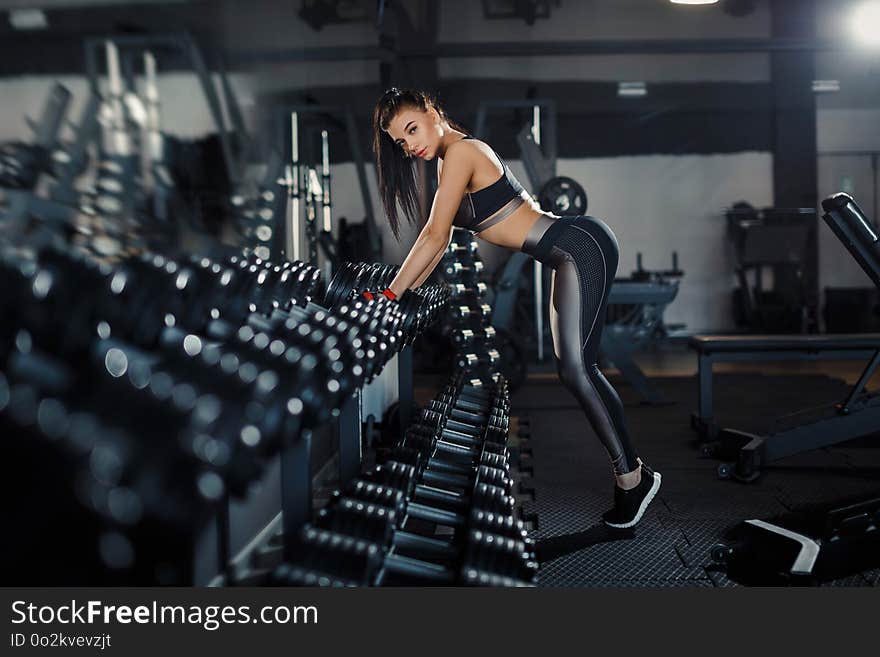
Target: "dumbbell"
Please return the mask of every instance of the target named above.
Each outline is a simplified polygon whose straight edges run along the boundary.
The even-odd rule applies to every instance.
[[[131,394],[134,400],[141,389],[169,390],[189,388],[191,392],[176,402],[174,408],[188,414],[177,442],[198,457],[224,473],[234,491],[243,493],[249,483],[263,471],[260,459],[276,449],[280,440],[298,435],[303,417],[317,416],[318,411],[329,415],[330,407],[339,404],[339,400],[325,396],[323,386],[309,381],[305,371],[295,368],[288,372],[282,368],[262,369],[231,351],[224,351],[215,345],[197,353],[190,339],[173,359],[163,357],[155,364],[129,357],[128,364],[134,389]],[[289,403],[295,397],[303,408],[298,409]],[[166,354],[171,347],[170,342],[164,349]]]
[[[488,286],[483,282],[478,282],[471,285],[467,285],[463,283],[448,283],[451,296],[455,298],[464,297],[470,297],[483,298],[488,292]]]
[[[489,384],[476,384],[470,383],[467,377],[460,373],[453,374],[453,380],[444,387],[443,391],[450,394],[476,401],[490,399],[499,395],[506,394],[506,382],[500,382]]]
[[[476,241],[471,233],[465,229],[456,228],[452,232],[451,242],[460,245],[467,245],[472,243],[476,243]]]
[[[406,510],[372,503],[357,499],[343,497],[330,507],[319,514],[316,525],[321,528],[373,542],[383,546],[388,551],[386,555],[405,553],[422,558],[461,562],[474,538],[474,531],[494,536],[499,540],[519,542],[519,552],[528,556],[523,559],[525,568],[518,576],[533,580],[535,565],[526,563],[534,560],[534,543],[528,537],[522,522],[513,517],[481,512],[476,512],[469,517],[468,530],[457,533],[451,540],[434,538],[403,530],[406,519]],[[436,573],[436,568],[429,568],[429,572]],[[409,561],[408,565],[416,565]]]
[[[469,265],[464,265],[459,262],[448,263],[444,267],[444,272],[446,276],[459,279],[462,281],[469,281],[476,278],[484,270],[484,264],[480,261],[476,261]],[[475,279],[472,283],[476,283]]]
[[[492,309],[490,305],[484,304],[471,303],[466,305],[452,305],[450,308],[450,313],[454,319],[465,320],[475,318],[483,318],[490,317],[492,313]]]
[[[320,282],[321,270],[300,261],[288,262],[277,265],[257,257],[246,257],[233,256],[228,259],[231,265],[256,276],[256,296],[252,301],[261,301],[265,311],[280,307],[284,308],[292,302],[304,305],[313,296]]]
[[[463,495],[451,505],[458,507],[458,511],[411,500],[417,491],[419,495],[427,493],[430,498],[432,488],[421,485],[417,490],[415,467],[398,464],[392,468],[377,467],[371,475],[381,481],[372,481],[364,479],[355,480],[344,493],[346,497],[372,503],[394,506],[414,518],[441,525],[458,528],[467,526],[471,515],[476,511],[505,516],[512,516],[515,503],[514,498],[502,488],[477,481],[467,498]],[[442,500],[440,504],[450,504]]]
[[[476,410],[458,405],[456,400],[443,396],[427,401],[425,408],[447,416],[450,421],[462,423],[468,427],[480,427],[490,424],[504,430],[509,425],[509,414],[504,405],[499,404],[485,409],[480,407]],[[466,428],[465,433],[472,433],[472,428],[469,432]]]
[[[279,376],[288,379],[292,376],[289,386],[291,390],[302,389],[309,385],[325,393],[341,393],[359,385],[363,380],[362,371],[354,368],[345,345],[338,337],[312,324],[299,324],[300,331],[292,332],[284,340],[263,332],[257,332],[249,325],[242,326],[228,344],[231,348],[240,352],[243,359],[249,360],[259,367],[277,372]]]
[[[494,408],[509,410],[510,406],[509,394],[505,386],[503,389],[494,389],[488,385],[485,389],[487,393],[474,392],[479,389],[460,389],[454,386],[447,386],[434,398],[449,406],[479,412]]]
[[[482,425],[473,425],[455,420],[435,411],[426,408],[421,410],[418,417],[413,423],[411,427],[414,431],[418,431],[423,435],[432,435],[446,442],[473,449],[478,448],[485,442],[507,444],[508,420],[503,417],[492,417]]]
[[[284,329],[299,332],[305,335],[308,330],[298,328],[302,323],[322,328],[326,333],[337,336],[348,349],[363,349],[372,369],[377,359],[382,363],[398,350],[402,335],[400,327],[400,316],[394,312],[385,312],[373,302],[354,301],[350,304],[339,305],[331,313],[320,309],[291,307],[283,324]],[[285,315],[275,312],[274,317],[278,320],[283,319]],[[386,298],[382,303],[391,305]]]
[[[506,383],[502,382],[498,382],[490,384],[472,384],[463,374],[454,374],[450,383],[445,386],[446,389],[458,391],[462,395],[477,397],[490,397],[498,393],[506,390]]]
[[[415,519],[457,528],[457,532],[463,528],[481,529],[516,539],[523,539],[523,526],[513,515],[514,499],[501,489],[478,483],[474,488],[473,504],[467,510],[466,514],[459,513],[417,502],[413,502],[407,497],[406,490],[396,487],[359,479],[353,482],[344,493],[335,496],[339,499],[348,499],[367,504],[385,507],[395,512],[400,526],[404,526],[409,516]]]
[[[440,312],[446,305],[449,294],[448,287],[435,285],[433,286],[421,286],[418,292],[411,290],[405,291],[398,300],[398,306],[404,317],[404,326],[408,334],[408,341],[418,333],[436,320]]]
[[[434,471],[448,474],[470,476],[474,468],[481,465],[502,469],[509,469],[510,454],[505,445],[500,443],[486,442],[478,449],[469,448],[439,439],[428,431],[421,431],[414,429],[408,432],[391,451],[391,459],[411,463],[415,456],[408,456],[410,450],[416,452],[422,457],[428,459],[427,467]]]
[[[344,263],[335,273],[327,288],[323,302],[323,305],[328,308],[332,308],[343,300],[347,299],[352,289],[358,273],[358,267],[352,263]]]
[[[479,469],[470,490],[456,491],[430,486],[419,482],[419,471],[413,466],[397,462],[391,462],[374,468],[367,476],[368,480],[383,486],[390,487],[401,491],[407,501],[407,513],[415,517],[437,524],[458,527],[466,525],[468,511],[473,508],[495,513],[509,515],[513,513],[515,501],[511,495],[512,485],[508,485],[505,472],[488,469]],[[480,477],[487,477],[486,482]]]
[[[308,527],[301,532],[297,545],[297,563],[280,565],[273,574],[274,581],[281,584],[339,586],[382,585],[389,573],[402,575],[440,583],[452,583],[458,581],[473,584],[489,584],[499,586],[529,586],[531,582],[517,578],[515,574],[522,571],[528,575],[531,571],[527,564],[532,563],[527,546],[510,539],[503,541],[493,535],[475,534],[458,572],[450,567],[392,553],[390,546],[332,531]],[[519,556],[517,550],[523,550],[520,562],[513,562],[512,556]]]
[[[479,445],[469,446],[439,438],[436,431],[425,427],[410,427],[399,443],[400,448],[412,449],[432,459],[436,469],[452,474],[469,473],[476,466],[483,464],[494,468],[505,469],[510,457],[505,440],[487,440]]]
[[[456,356],[456,366],[462,369],[473,369],[481,367],[492,367],[497,365],[501,360],[499,352],[493,348],[473,352],[463,353]]]
[[[472,351],[476,351],[488,346],[493,346],[490,341],[485,336],[485,329],[488,327],[491,317],[480,314],[475,314],[472,312],[470,316],[451,319],[448,325],[450,332],[459,331],[469,331],[473,334],[470,340],[460,342],[460,348]],[[457,341],[455,336],[453,336],[453,341]],[[478,335],[481,339],[476,339]]]
[[[453,342],[460,347],[472,347],[481,344],[490,344],[496,337],[496,332],[493,326],[469,326],[465,327],[457,326],[451,333]]]
[[[292,343],[252,329],[247,325],[242,327],[224,344],[208,344],[178,329],[167,328],[163,333],[162,344],[165,350],[164,365],[175,365],[184,377],[210,389],[219,387],[218,394],[222,393],[224,386],[242,387],[235,395],[247,399],[252,399],[263,407],[271,407],[274,403],[284,407],[295,396],[302,405],[301,411],[303,419],[320,421],[338,405],[352,387],[360,382],[357,373],[346,368],[333,344],[335,338],[318,331],[310,331],[309,335],[325,347],[323,351],[302,343]]]
[[[468,242],[459,244],[460,243],[451,242],[447,250],[447,253],[452,255],[467,254],[475,254],[478,250],[478,245],[476,241],[472,240]]]
[[[139,428],[135,433],[131,428],[105,423],[106,416],[88,412],[82,408],[65,404],[54,398],[33,398],[35,415],[27,419],[17,389],[14,385],[10,391],[11,408],[0,422],[5,428],[4,434],[11,447],[13,439],[22,449],[40,449],[39,462],[46,472],[58,472],[54,485],[76,492],[81,508],[98,516],[97,522],[112,522],[120,532],[143,530],[146,523],[158,531],[176,532],[190,530],[209,509],[210,501],[193,493],[201,476],[193,467],[193,461],[179,452],[162,447],[161,451],[151,444],[163,435]],[[204,481],[222,491],[222,482],[212,473]],[[89,458],[90,444],[106,456],[101,459]],[[107,482],[107,476],[125,483],[123,489]],[[93,520],[81,524],[92,527]],[[13,478],[24,473],[10,473]],[[124,492],[114,499],[114,492]],[[162,530],[155,526],[161,522]],[[109,493],[111,504],[107,503]]]
[[[447,427],[468,434],[472,434],[488,424],[503,429],[507,428],[509,413],[508,403],[503,398],[489,405],[469,403],[465,400],[440,393],[436,398],[428,401],[424,408],[438,413],[448,418]]]
[[[8,142],[0,145],[0,186],[17,189],[31,189],[35,184],[41,171],[46,169],[49,163],[49,153],[44,147],[37,145],[20,142]]]
[[[393,534],[394,523],[380,523],[379,532],[387,548],[395,547],[435,558],[447,558],[454,552],[460,554],[464,548],[464,563],[479,572],[500,574],[494,558],[479,547],[485,536],[491,536],[489,544],[516,542],[516,559],[508,555],[508,568],[514,561],[513,570],[517,577],[532,581],[537,567],[533,555],[533,545],[526,537],[523,525],[509,512],[498,513],[475,507],[471,509],[467,517],[461,516],[456,524],[458,528],[451,542],[425,538],[407,532],[398,538]],[[343,531],[357,530],[365,514],[364,508],[371,505],[394,513],[398,526],[404,526],[407,517],[425,519],[434,522],[438,520],[423,504],[407,504],[405,496],[401,490],[362,481],[357,481],[346,499],[351,501],[345,504],[348,509],[359,507],[361,518],[355,518],[351,524],[341,523]],[[408,571],[395,571],[430,579],[448,579],[451,573],[433,564],[425,570]],[[476,553],[486,558],[481,567],[474,554],[468,559],[467,554],[477,543]],[[386,515],[375,509],[370,515],[374,517]],[[440,517],[441,524],[449,524],[448,517]],[[409,562],[410,567],[423,565]],[[468,580],[473,582],[474,572]]]
[[[430,438],[422,444],[412,439],[394,448],[385,463],[397,462],[416,467],[420,474],[422,482],[430,486],[452,489],[466,489],[471,487],[476,476],[480,477],[487,483],[493,483],[490,479],[494,478],[494,484],[512,489],[512,480],[509,474],[508,452],[496,453],[489,448],[482,450],[468,461],[457,461],[445,458],[432,448]],[[488,471],[478,473],[479,468],[487,468]]]
[[[487,400],[476,400],[453,393],[442,391],[432,400],[443,406],[443,408],[431,408],[444,413],[454,410],[477,415],[481,417],[487,413],[499,413],[508,414],[510,406],[509,398],[503,397]],[[476,420],[468,415],[454,418],[473,424]]]
[[[248,319],[248,326],[285,340],[297,335],[296,342],[311,344],[316,349],[326,336],[331,336],[339,358],[333,355],[333,360],[341,360],[341,366],[334,365],[335,374],[346,379],[353,378],[359,382],[373,377],[390,357],[402,347],[402,332],[396,328],[399,317],[393,314],[383,316],[370,312],[357,302],[353,306],[341,305],[330,312],[295,306],[284,312],[276,312],[269,318],[252,314]]]

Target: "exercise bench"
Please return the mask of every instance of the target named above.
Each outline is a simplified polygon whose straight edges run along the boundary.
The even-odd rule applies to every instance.
[[[763,465],[799,453],[833,445],[880,431],[880,395],[867,391],[866,386],[880,364],[880,334],[833,336],[798,335],[792,336],[693,336],[688,345],[699,353],[699,410],[692,420],[692,426],[706,438],[715,441],[720,454],[735,454],[735,461],[719,465],[718,476],[745,481],[756,480]],[[845,399],[822,407],[801,411],[778,419],[772,430],[760,435],[733,429],[719,429],[714,424],[712,416],[712,364],[724,361],[812,360],[847,359],[869,359],[862,374]],[[875,284],[880,289],[880,233],[848,194],[838,193],[823,200],[824,220]]]

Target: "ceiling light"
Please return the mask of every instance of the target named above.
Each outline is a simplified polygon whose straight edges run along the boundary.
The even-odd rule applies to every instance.
[[[853,10],[850,21],[851,28],[856,38],[864,45],[874,48],[880,47],[880,12],[880,2],[873,0],[869,2],[864,2]]]
[[[40,9],[21,8],[9,10],[9,23],[14,29],[23,31],[48,29],[48,21],[45,13]]]
[[[674,4],[691,5],[704,5],[715,4],[720,0],[670,0],[670,2]]]
[[[814,93],[835,93],[840,91],[840,84],[839,80],[812,80],[812,89]]]
[[[645,82],[618,82],[618,88],[617,95],[621,97],[641,97],[646,95],[646,86]]]

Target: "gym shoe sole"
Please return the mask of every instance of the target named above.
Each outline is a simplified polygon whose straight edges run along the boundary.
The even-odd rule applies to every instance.
[[[605,521],[606,525],[613,528],[622,529],[633,527],[639,522],[648,506],[653,499],[660,488],[662,478],[659,472],[653,472],[654,480],[650,489],[642,501],[636,514],[632,521],[625,523],[618,524]]]

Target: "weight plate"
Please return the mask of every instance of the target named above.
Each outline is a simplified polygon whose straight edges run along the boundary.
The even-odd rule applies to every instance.
[[[559,215],[582,215],[586,213],[588,206],[588,198],[585,190],[579,183],[571,178],[563,176],[558,176],[549,180],[542,188],[538,196],[539,205],[543,210]]]

